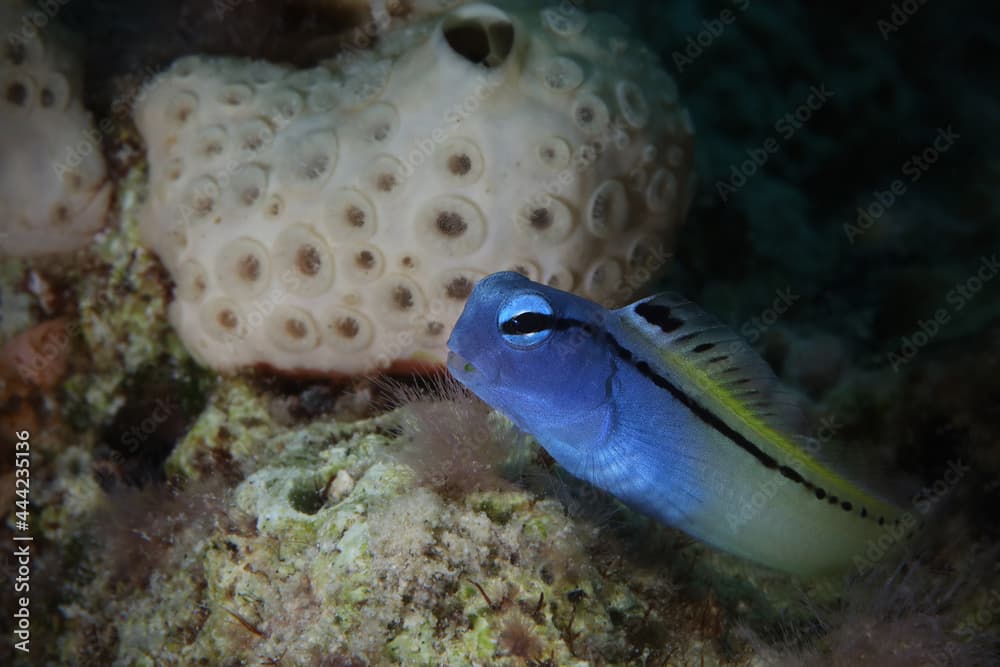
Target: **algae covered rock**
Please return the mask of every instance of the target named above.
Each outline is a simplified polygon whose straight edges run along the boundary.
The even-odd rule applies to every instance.
[[[112,628],[98,653],[116,664],[233,664],[272,659],[295,665],[348,664],[454,665],[477,664],[631,664],[636,657],[663,655],[664,640],[713,656],[714,648],[689,647],[690,605],[677,597],[666,570],[623,577],[621,556],[598,546],[597,531],[567,516],[562,503],[515,487],[471,492],[455,500],[414,484],[414,472],[394,457],[406,437],[399,412],[349,424],[323,419],[281,427],[269,417],[270,399],[240,379],[224,382],[168,462],[168,469],[190,476],[184,484],[107,494],[79,538],[90,545],[94,578],[80,582],[75,602],[64,608],[71,624],[62,646],[66,660],[92,650],[96,628]],[[226,478],[241,480],[227,489]]]

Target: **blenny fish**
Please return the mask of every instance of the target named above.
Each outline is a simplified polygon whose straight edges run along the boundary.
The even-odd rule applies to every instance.
[[[801,434],[802,401],[782,385],[768,365],[743,339],[690,301],[667,292],[613,311],[582,298],[529,280],[516,272],[489,275],[476,284],[449,339],[449,371],[466,387],[535,438],[567,472],[606,491],[633,508],[720,549],[776,569],[810,576],[843,570],[881,540],[905,516],[899,508],[838,471],[817,453],[817,441]]]

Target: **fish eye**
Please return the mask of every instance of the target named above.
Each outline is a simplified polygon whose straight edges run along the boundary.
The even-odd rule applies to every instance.
[[[498,327],[503,338],[511,346],[522,349],[533,348],[545,341],[552,334],[555,324],[554,310],[548,300],[536,293],[526,292],[509,297],[500,307],[498,313]]]

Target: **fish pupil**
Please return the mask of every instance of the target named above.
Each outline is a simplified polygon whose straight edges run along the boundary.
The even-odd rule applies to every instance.
[[[547,330],[553,328],[553,320],[552,316],[535,312],[525,312],[517,315],[502,323],[501,328],[504,334],[513,335],[527,335]]]

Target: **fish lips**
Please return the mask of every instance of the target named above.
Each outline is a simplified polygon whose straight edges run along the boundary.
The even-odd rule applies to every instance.
[[[450,350],[447,359],[447,365],[448,369],[453,376],[465,384],[469,384],[482,375],[474,365],[457,352]]]
[[[447,367],[452,376],[468,388],[474,391],[481,387],[487,387],[498,381],[498,373],[488,374],[479,367],[455,350],[450,349],[447,360]]]

